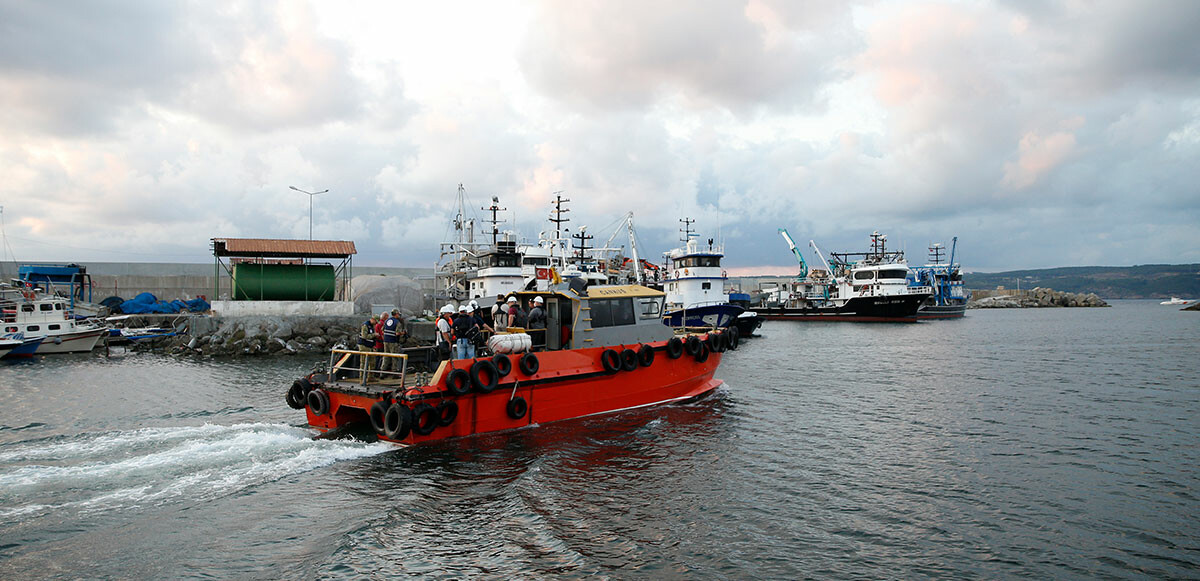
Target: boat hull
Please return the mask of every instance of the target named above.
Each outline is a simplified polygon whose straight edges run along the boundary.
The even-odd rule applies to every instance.
[[[966,309],[966,301],[958,304],[938,305],[926,305],[921,307],[916,314],[917,318],[923,320],[952,319],[965,317]]]
[[[741,306],[730,304],[714,304],[667,312],[664,316],[664,324],[671,327],[701,327],[726,328],[733,324],[739,315],[745,310]]]
[[[735,319],[734,324],[742,337],[750,337],[761,325],[764,318],[756,313],[744,313]]]
[[[44,336],[42,343],[36,350],[36,354],[46,354],[90,352],[95,346],[100,338],[107,330],[102,328],[97,329]]]
[[[643,407],[687,401],[709,394],[723,383],[713,376],[723,354],[702,344],[699,355],[689,354],[686,348],[678,358],[670,358],[665,341],[649,345],[655,354],[648,366],[639,362],[633,370],[606,371],[602,358],[607,349],[623,351],[615,346],[535,353],[539,364],[534,374],[526,374],[514,356],[511,372],[499,380],[494,389],[484,394],[477,389],[455,396],[446,386],[446,378],[456,369],[471,370],[474,363],[488,358],[454,360],[443,362],[427,386],[409,387],[401,393],[349,388],[341,384],[315,384],[329,401],[323,414],[316,414],[311,404],[304,407],[309,425],[324,433],[357,423],[370,422],[370,409],[382,400],[386,406],[401,405],[414,412],[424,404],[435,406],[452,401],[458,410],[449,425],[436,425],[430,433],[418,434],[416,428],[400,437],[390,438],[376,428],[379,439],[404,444],[416,444],[429,441],[523,428],[534,425]],[[524,401],[525,411],[518,416],[514,413],[509,403],[518,398]],[[636,352],[640,345],[629,345]]]
[[[912,294],[909,295],[856,297],[839,306],[802,308],[786,307],[758,307],[754,310],[761,316],[768,320],[824,321],[879,322],[914,322],[918,320],[916,314],[921,304],[930,295],[926,294]]]
[[[19,358],[28,358],[33,356],[43,341],[45,337],[36,337],[38,338],[25,339],[20,346],[15,347],[4,356],[4,358],[12,359]]]

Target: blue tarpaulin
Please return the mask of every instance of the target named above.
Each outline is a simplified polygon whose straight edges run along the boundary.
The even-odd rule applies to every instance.
[[[187,301],[177,300],[168,302],[158,300],[152,293],[142,293],[131,299],[120,304],[120,312],[127,314],[161,313],[165,314],[178,313],[184,310],[195,312],[201,312],[209,310],[210,306],[203,298],[198,298]]]

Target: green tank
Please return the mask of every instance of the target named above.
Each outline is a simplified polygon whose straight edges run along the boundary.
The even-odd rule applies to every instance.
[[[332,301],[335,297],[336,279],[334,266],[325,264],[308,265],[274,264],[234,264],[232,274],[232,292],[234,300]]]

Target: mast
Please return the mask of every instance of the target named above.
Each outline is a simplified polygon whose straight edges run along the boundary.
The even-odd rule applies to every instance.
[[[933,265],[937,265],[941,264],[942,254],[944,251],[944,245],[941,243],[934,243],[928,248],[931,262]]]
[[[685,235],[681,240],[686,248],[687,243],[691,240],[692,237],[696,236],[695,232],[690,228],[691,224],[695,223],[695,219],[690,219],[685,217],[685,218],[678,220],[685,225],[680,231]]]
[[[571,236],[579,241],[578,245],[573,247],[578,251],[577,255],[581,263],[586,257],[586,251],[590,249],[587,245],[587,241],[593,239],[594,237],[586,233],[586,226],[581,228],[579,233]]]
[[[498,212],[507,210],[507,208],[500,208],[498,205],[498,197],[494,196],[492,198],[492,206],[481,208],[483,210],[491,212],[491,220],[483,220],[483,222],[492,224],[492,243],[494,247],[498,240],[498,234],[499,232],[497,226],[500,223],[505,223],[497,218]]]

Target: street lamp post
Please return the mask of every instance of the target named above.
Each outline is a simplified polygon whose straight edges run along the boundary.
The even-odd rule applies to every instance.
[[[328,188],[319,192],[309,192],[298,188],[294,186],[288,186],[293,190],[306,194],[310,197],[310,240],[313,240],[312,227],[313,198],[317,195],[329,192]]]

